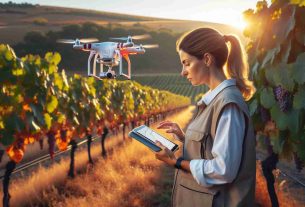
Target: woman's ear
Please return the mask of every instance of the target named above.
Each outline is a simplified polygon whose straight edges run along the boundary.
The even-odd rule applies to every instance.
[[[210,67],[212,65],[213,61],[213,56],[209,53],[205,53],[203,56],[203,60],[207,67]]]

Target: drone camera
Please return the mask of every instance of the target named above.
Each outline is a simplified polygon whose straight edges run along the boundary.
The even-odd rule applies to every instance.
[[[101,72],[99,76],[101,77],[99,78],[105,78],[112,79],[116,78],[116,75],[114,71],[109,71],[105,72]]]
[[[109,79],[113,77],[113,74],[111,72],[107,72],[107,74],[106,74]]]

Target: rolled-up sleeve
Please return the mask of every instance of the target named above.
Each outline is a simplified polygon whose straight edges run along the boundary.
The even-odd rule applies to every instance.
[[[200,159],[195,160],[191,160],[190,165],[191,172],[197,183],[206,187],[210,187],[214,185],[221,184],[229,183],[233,181],[237,175],[241,160],[243,140],[245,131],[245,120],[243,112],[239,109],[237,105],[233,104],[227,104],[224,109],[220,116],[216,131],[215,137],[212,149],[212,154],[214,159],[210,160]]]

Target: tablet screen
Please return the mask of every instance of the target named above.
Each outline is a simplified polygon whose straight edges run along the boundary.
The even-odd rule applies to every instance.
[[[149,139],[154,143],[157,141],[161,142],[164,146],[173,151],[176,147],[176,144],[168,140],[156,132],[154,131],[150,128],[146,126],[144,126],[135,131],[145,137]]]

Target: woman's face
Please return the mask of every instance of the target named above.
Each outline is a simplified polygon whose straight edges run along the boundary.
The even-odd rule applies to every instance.
[[[209,78],[209,70],[204,61],[204,57],[202,60],[198,60],[195,56],[190,55],[182,50],[181,50],[177,53],[179,53],[181,64],[182,62],[182,68],[181,75],[187,78],[191,83],[194,86],[205,84],[208,82]]]

